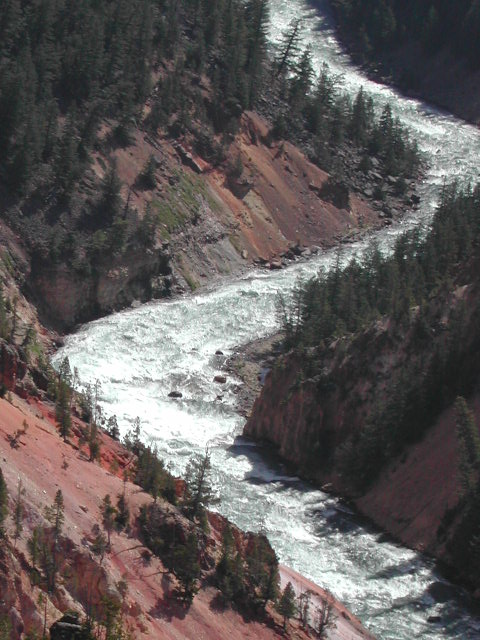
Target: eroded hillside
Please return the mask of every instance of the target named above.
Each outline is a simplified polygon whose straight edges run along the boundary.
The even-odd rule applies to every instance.
[[[9,492],[8,513],[0,556],[0,622],[11,625],[11,639],[24,638],[26,633],[42,633],[45,623],[48,629],[67,612],[76,612],[80,621],[91,615],[100,630],[108,624],[108,610],[121,625],[122,634],[114,637],[197,638],[205,634],[210,638],[275,638],[284,636],[280,616],[269,606],[269,613],[248,615],[223,601],[221,593],[215,585],[215,568],[222,555],[222,536],[228,524],[220,515],[208,513],[208,524],[198,529],[198,560],[201,571],[199,590],[190,606],[178,597],[179,580],[166,559],[162,561],[150,551],[141,532],[141,511],[147,507],[156,509],[165,527],[175,529],[179,549],[197,527],[174,506],[162,497],[155,499],[129,480],[123,480],[124,470],[133,470],[136,464],[132,452],[106,435],[101,434],[101,454],[98,463],[89,462],[88,448],[79,438],[86,426],[77,418],[73,418],[72,431],[66,443],[60,438],[53,405],[31,398],[24,400],[12,394],[9,401],[0,398],[0,465]],[[56,587],[47,591],[41,538],[36,553],[32,537],[43,531],[51,532],[46,510],[54,501],[60,489],[63,500],[63,519],[56,555]],[[101,511],[103,498],[107,493],[116,504],[117,496],[124,496],[129,513],[125,529],[114,528],[111,533],[111,549],[99,549],[99,531],[103,530]],[[339,605],[335,605],[339,628],[328,637],[341,638],[346,632],[356,638],[370,638],[356,619]],[[232,528],[235,546],[246,558],[256,544],[258,537]],[[289,580],[294,582],[298,591],[311,588],[319,600],[329,596],[297,574],[281,569],[284,584]],[[308,635],[295,620],[288,624],[288,636],[300,640]],[[177,492],[181,493],[184,484],[177,481]]]

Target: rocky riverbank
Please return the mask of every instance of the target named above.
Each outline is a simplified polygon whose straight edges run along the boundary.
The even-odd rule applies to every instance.
[[[262,338],[236,349],[233,355],[227,359],[224,365],[224,371],[240,379],[242,383],[236,388],[237,400],[236,406],[239,414],[245,417],[249,416],[254,403],[259,395],[265,379],[281,350],[282,335],[278,333],[270,337]]]

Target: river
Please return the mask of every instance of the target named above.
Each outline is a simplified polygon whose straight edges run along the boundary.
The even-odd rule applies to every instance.
[[[466,594],[441,579],[432,562],[405,548],[383,540],[379,533],[361,522],[335,499],[287,474],[277,462],[265,458],[258,447],[240,437],[244,421],[235,411],[237,381],[230,379],[224,387],[214,384],[213,377],[220,372],[225,358],[214,354],[220,348],[226,356],[237,346],[273,332],[277,328],[276,301],[279,292],[289,295],[299,277],[308,277],[332,263],[332,254],[324,253],[303,264],[297,264],[281,272],[255,272],[206,291],[169,302],[152,303],[90,323],[69,337],[54,362],[67,355],[84,381],[101,381],[103,407],[107,415],[115,413],[124,432],[139,415],[145,439],[155,439],[160,454],[175,473],[182,473],[190,456],[210,446],[214,482],[221,496],[220,511],[243,529],[265,530],[281,561],[329,589],[345,603],[378,638],[397,640],[417,638],[480,638],[480,621],[469,612]],[[430,169],[420,189],[422,208],[402,224],[379,233],[376,241],[387,250],[397,233],[408,225],[428,222],[445,177],[477,180],[480,151],[480,131],[420,101],[402,98],[392,89],[367,80],[340,51],[322,2],[315,9],[300,0],[271,0],[271,38],[275,40],[293,17],[303,17],[305,43],[311,44],[317,70],[324,60],[335,74],[342,74],[344,89],[355,93],[362,85],[380,105],[390,102],[429,159]],[[366,248],[364,242],[344,248],[344,260]],[[167,397],[170,390],[181,390],[184,398],[175,401]],[[428,623],[430,616],[440,616],[440,622]]]

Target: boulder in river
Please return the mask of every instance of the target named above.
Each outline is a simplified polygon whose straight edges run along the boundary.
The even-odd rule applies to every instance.
[[[270,270],[278,270],[282,269],[282,263],[278,260],[273,260],[270,264]]]
[[[227,380],[225,375],[216,375],[214,378],[214,382],[221,384],[225,384]]]
[[[173,398],[182,398],[183,396],[183,394],[181,392],[177,391],[171,391],[168,395],[168,397]]]

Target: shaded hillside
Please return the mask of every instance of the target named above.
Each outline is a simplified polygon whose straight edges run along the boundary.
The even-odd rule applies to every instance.
[[[421,2],[414,0],[403,2],[397,0],[362,2],[355,0],[331,0],[341,38],[346,45],[356,63],[366,64],[371,73],[393,82],[408,93],[412,93],[448,109],[460,117],[476,123],[480,120],[480,9],[478,2],[469,0],[454,3],[437,0],[430,2]]]
[[[358,0],[333,0],[333,5],[341,22],[342,27],[348,30],[354,41],[359,52],[367,57],[372,56],[410,40],[420,41],[427,53],[449,48],[456,56],[461,57],[473,68],[480,66],[480,8],[476,0],[461,0],[453,4],[447,0],[432,0],[428,2],[422,2],[418,0],[371,0],[365,3]]]
[[[322,279],[309,281],[298,293],[292,313],[285,311],[286,346],[292,350],[277,361],[252,412],[244,433],[275,444],[281,454],[305,475],[353,497],[364,512],[408,544],[424,548],[448,561],[465,578],[477,587],[477,572],[465,558],[458,558],[457,549],[477,545],[474,529],[480,460],[475,457],[466,463],[461,452],[461,426],[456,443],[454,422],[461,420],[453,406],[458,395],[474,401],[479,391],[480,363],[480,284],[478,276],[479,188],[469,193],[447,193],[425,241],[415,233],[401,237],[391,258],[383,258],[374,248],[361,264],[354,262],[342,270],[339,266]],[[460,470],[465,463],[472,470],[472,486],[464,487]],[[390,513],[386,505],[394,505],[397,510]],[[440,477],[434,473],[437,467],[443,468]],[[409,500],[414,487],[415,500]]]
[[[61,329],[132,302],[169,294],[171,286],[168,245],[170,234],[193,225],[209,201],[202,182],[189,172],[168,158],[171,147],[164,148],[157,134],[160,126],[171,140],[179,137],[192,122],[209,125],[200,132],[205,157],[220,162],[223,147],[217,142],[202,99],[215,96],[224,117],[224,127],[252,103],[265,55],[264,25],[267,18],[265,2],[232,3],[228,10],[218,1],[207,17],[206,3],[146,2],[97,3],[86,0],[71,7],[67,2],[20,2],[13,0],[3,8],[1,24],[0,113],[2,217],[22,240],[25,248],[25,289],[38,305],[45,321]],[[243,51],[239,59],[231,60],[236,66],[228,87],[211,88],[214,70],[210,63],[222,51],[223,72],[233,71],[227,60],[239,52],[237,39],[230,41],[236,31],[242,32]],[[233,101],[231,118],[224,103],[228,98]]]

